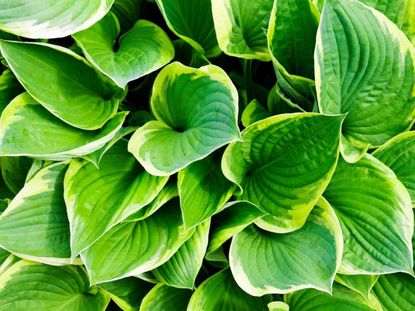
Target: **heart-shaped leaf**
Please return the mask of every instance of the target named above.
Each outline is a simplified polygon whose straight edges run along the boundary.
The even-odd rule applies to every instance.
[[[151,108],[158,121],[150,121],[136,131],[129,143],[129,149],[148,172],[154,175],[161,176],[170,175],[196,161],[204,158],[217,149],[226,144],[240,139],[239,129],[237,125],[238,105],[238,97],[236,89],[224,71],[217,66],[209,65],[197,69],[191,68],[176,62],[165,67],[159,74],[154,82],[151,100]]]
[[[264,217],[264,221],[272,224],[273,229],[266,229],[278,232],[288,232],[300,228],[305,222],[309,213],[325,189],[334,171],[338,156],[340,127],[344,116],[328,116],[311,113],[300,113],[298,114],[284,114],[268,118],[257,122],[247,128],[242,132],[243,142],[234,142],[227,147],[222,160],[222,169],[225,176],[240,187],[242,191],[239,199],[250,201],[262,210],[275,217]]]
[[[109,10],[115,0],[90,0],[86,1],[72,0],[61,1],[58,6],[55,0],[15,0],[11,1],[0,1],[0,30],[12,33],[16,35],[34,39],[39,38],[54,38],[65,37],[71,34],[89,27],[102,18]]]
[[[72,161],[65,177],[65,199],[71,230],[71,245],[72,255],[75,256],[88,247],[113,226],[122,221],[151,202],[161,190],[167,181],[167,177],[158,177],[150,175],[140,166],[132,155],[127,152],[127,144],[126,140],[120,140],[102,158],[99,169],[89,162],[85,161]]]
[[[44,43],[1,41],[0,45],[1,53],[17,78],[30,95],[53,114],[72,126],[87,130],[94,130],[100,128],[116,114],[120,99],[123,95],[122,89],[118,88],[107,78],[96,72],[87,61],[70,50],[59,46]]]
[[[103,73],[112,79],[120,88],[125,88],[128,82],[135,80],[160,68],[172,60],[174,56],[174,47],[167,35],[160,27],[151,22],[144,20],[137,21],[132,28],[118,39],[120,32],[119,22],[114,14],[110,13],[97,23],[91,27],[81,32],[74,34],[73,37],[82,49],[87,59],[97,68]],[[113,46],[117,39],[119,47],[115,50]]]
[[[331,114],[348,113],[343,125],[342,133],[346,137],[344,142],[364,151],[356,154],[352,148],[342,147],[342,154],[348,162],[355,162],[363,155],[368,146],[379,146],[397,134],[407,129],[414,121],[415,109],[415,49],[403,33],[389,20],[385,16],[356,0],[332,0],[326,1],[318,32],[315,59],[317,96],[321,112]]]

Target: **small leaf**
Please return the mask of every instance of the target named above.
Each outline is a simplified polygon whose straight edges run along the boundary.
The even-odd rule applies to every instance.
[[[10,102],[10,101],[18,95],[23,91],[22,87],[9,69],[5,69],[0,76],[0,112],[2,112],[5,108]]]
[[[173,306],[175,311],[186,311],[189,300],[192,294],[192,291],[185,289],[180,289],[172,287],[167,286],[162,284],[158,284],[150,291],[144,299],[140,307],[139,311],[163,311],[167,310]]]
[[[29,170],[32,164],[32,159],[24,157],[1,157],[0,161],[1,169],[1,174],[5,183],[11,191],[15,194],[24,186],[26,177]]]
[[[336,282],[343,285],[360,294],[368,301],[370,300],[371,291],[379,276],[373,275],[351,275],[337,274],[335,278]]]
[[[263,107],[258,101],[258,100],[254,99],[246,106],[242,114],[242,116],[241,121],[244,126],[247,127],[255,122],[266,118],[272,116],[272,114]]]

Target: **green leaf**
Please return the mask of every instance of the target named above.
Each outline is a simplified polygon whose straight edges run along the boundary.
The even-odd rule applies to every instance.
[[[241,121],[244,127],[247,127],[252,124],[258,121],[266,118],[272,116],[272,114],[268,111],[260,104],[258,100],[254,99],[246,106],[242,114],[242,116]]]
[[[188,43],[196,50],[207,57],[213,57],[217,56],[222,52],[219,48],[215,33],[212,15],[211,2],[210,0],[183,0],[179,1],[171,0],[155,0],[170,30],[182,39]]]
[[[143,0],[115,0],[111,8],[111,12],[115,14],[120,23],[121,29],[125,31],[131,28],[134,24],[139,18],[142,4]]]
[[[383,275],[379,277],[378,281],[373,288],[373,292],[376,297],[382,306],[384,311],[405,310],[413,310],[415,307],[415,280],[413,276],[406,275],[406,274],[399,273],[397,274]]]
[[[316,86],[320,112],[330,114],[348,113],[343,125],[342,132],[346,139],[359,148],[369,144],[373,146],[379,146],[397,134],[409,128],[413,122],[415,115],[415,49],[398,27],[378,12],[355,0],[333,0],[326,1],[317,36],[317,42],[315,58],[316,78]],[[350,163],[359,160],[355,157],[349,158],[346,149],[342,149],[343,155]]]
[[[209,311],[219,310],[236,311],[261,310],[268,311],[267,303],[271,301],[271,296],[255,297],[251,296],[244,292],[235,282],[230,271],[227,269],[215,274],[203,282],[196,290],[191,297],[187,311],[196,311],[200,310]]]
[[[1,174],[5,183],[11,191],[15,194],[24,186],[26,177],[29,170],[32,164],[32,159],[24,157],[2,157],[0,160],[1,170]]]
[[[0,249],[0,268],[2,265],[7,259],[10,255],[10,253],[8,251],[1,248]]]
[[[239,129],[237,125],[238,105],[238,97],[236,89],[224,71],[217,66],[209,65],[196,69],[174,62],[163,69],[159,74],[154,82],[151,100],[151,107],[157,121],[150,121],[136,131],[129,143],[129,149],[148,172],[154,175],[161,176],[171,175],[196,161],[204,158],[217,149],[229,143],[240,139]]]
[[[274,116],[257,122],[247,128],[242,132],[243,142],[236,142],[229,145],[224,154],[222,161],[222,170],[227,178],[238,185],[243,192],[238,198],[249,201],[262,210],[274,216],[265,218],[264,222],[271,223],[272,228],[266,229],[281,233],[293,231],[301,227],[305,222],[309,213],[325,189],[334,171],[337,162],[339,145],[339,134],[343,116],[328,116],[312,113],[299,113]]]
[[[208,243],[208,237],[210,225],[210,218],[204,222],[195,228],[193,235],[188,239],[168,261],[151,272],[157,277],[157,279],[161,282],[167,285],[180,288],[195,289],[195,281],[201,267]]]
[[[285,298],[290,307],[289,311],[330,311],[337,310],[360,311],[372,311],[376,308],[372,308],[365,302],[363,297],[359,294],[341,285],[335,283],[333,287],[333,291],[332,295],[318,291],[314,289],[308,289],[296,292],[289,295]]]
[[[373,275],[349,275],[337,274],[335,278],[336,282],[343,285],[360,294],[369,302],[371,291],[379,276]]]
[[[374,152],[373,155],[393,170],[396,175],[406,188],[411,196],[413,206],[415,206],[415,173],[414,175],[415,167],[415,131],[400,134],[390,140]]]
[[[158,284],[151,290],[143,300],[139,310],[142,311],[162,311],[169,310],[173,305],[175,311],[186,311],[188,303],[192,294],[190,290],[171,287],[162,284]]]
[[[250,295],[261,296],[265,294],[286,293],[305,288],[314,288],[330,293],[335,274],[340,265],[343,248],[342,235],[339,222],[333,210],[323,198],[317,204],[311,212],[305,224],[299,229],[293,232],[284,234],[277,234],[264,231],[252,225],[235,235],[231,244],[229,258],[232,273],[239,286]]]
[[[92,163],[85,161],[72,161],[65,177],[65,199],[71,231],[71,244],[72,256],[76,256],[88,247],[113,226],[119,223],[151,202],[161,190],[167,181],[167,177],[158,177],[150,175],[140,166],[132,155],[127,152],[127,144],[126,140],[119,140],[103,157],[98,170]]]
[[[268,310],[271,311],[289,311],[289,305],[281,301],[273,301],[275,302],[270,302],[268,305]]]
[[[209,257],[223,245],[228,240],[258,219],[264,215],[264,213],[247,201],[236,201],[232,202],[229,202],[223,211],[213,216],[212,221],[212,225],[207,252]]]
[[[104,290],[111,298],[117,305],[125,311],[131,311],[138,310],[142,301],[146,294],[151,290],[152,284],[133,277],[129,277],[115,281],[101,284],[98,287]]]
[[[404,32],[413,45],[415,45],[415,2],[412,0],[393,0],[395,1],[387,0],[360,0],[364,3],[374,8],[385,15]]]
[[[128,82],[135,80],[156,70],[162,67],[172,60],[174,56],[174,47],[167,35],[160,27],[153,23],[145,20],[138,20],[130,30],[117,39],[120,33],[120,26],[116,16],[110,13],[97,23],[87,29],[72,36],[81,48],[87,58],[96,68],[109,77],[121,88],[125,88]],[[119,48],[113,47],[117,41]]]
[[[39,38],[54,38],[65,37],[71,34],[89,27],[102,18],[109,10],[115,0],[91,0],[85,1],[69,0],[61,1],[58,6],[55,0],[14,0],[12,1],[2,1],[0,4],[0,30],[15,34],[16,35],[34,39]]]
[[[184,223],[187,228],[193,227],[201,223],[221,209],[231,196],[236,187],[224,177],[221,169],[220,158],[218,159],[217,153],[213,155],[191,164],[183,170],[179,171],[178,176],[178,189],[180,198],[180,202]]]
[[[100,291],[95,287],[90,287],[87,275],[82,267],[76,266],[66,266],[58,267],[45,265],[23,260],[15,264],[0,276],[0,311],[21,310],[54,310],[77,311],[83,310],[94,311],[104,311],[109,303],[109,297]]]
[[[20,82],[28,92],[32,96],[50,112],[67,123],[80,129],[93,130],[100,128],[116,114],[120,99],[123,95],[122,89],[118,88],[108,79],[98,73],[82,58],[68,49],[58,46],[44,43],[1,41],[0,45],[1,53]]]
[[[66,213],[65,204],[63,197],[63,183],[64,177],[67,167],[67,163],[58,163],[49,166],[38,172],[23,188],[10,203],[8,207],[0,216],[0,243],[1,247],[20,257],[50,264],[63,264],[71,263],[69,243],[69,225]]]
[[[161,265],[171,258],[185,241],[190,238],[194,230],[185,230],[181,218],[179,206],[178,202],[170,201],[150,217],[140,221],[122,223],[117,225],[104,234],[102,237],[80,255],[89,273],[92,284],[115,280],[129,276],[134,276],[152,270]]]
[[[258,0],[254,1],[232,0],[212,0],[212,7],[213,17],[217,39],[220,47],[226,54],[246,59],[257,59],[263,61],[269,61],[271,58],[267,47],[266,28],[267,30],[273,4],[273,0]]]
[[[388,167],[372,156],[367,155],[353,165],[340,159],[330,184],[323,195],[333,207],[339,219],[342,229],[344,240],[344,248],[343,259],[340,273],[349,274],[380,274],[398,272],[412,273],[413,262],[412,257],[412,241],[414,219],[411,200],[407,190]]]
[[[126,117],[127,112],[120,112],[107,122],[102,129],[93,131],[84,131],[71,126],[61,121],[51,114],[41,105],[27,93],[22,93],[11,102],[2,113],[0,120],[0,156],[27,156],[44,159],[53,160],[64,160],[88,154],[101,148],[116,135],[121,128],[122,124]]]
[[[21,93],[23,89],[22,87],[9,69],[5,70],[4,70],[0,76],[0,113],[3,111],[5,107],[9,104],[12,99]]]

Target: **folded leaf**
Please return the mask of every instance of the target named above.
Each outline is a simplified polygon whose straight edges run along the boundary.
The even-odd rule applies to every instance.
[[[127,32],[117,39],[120,33],[120,26],[115,14],[109,13],[108,15],[88,29],[75,34],[73,36],[77,43],[82,49],[87,59],[98,69],[113,80],[120,87],[124,89],[128,82],[135,80],[160,68],[172,60],[174,56],[174,47],[167,35],[160,27],[151,22],[144,20],[137,21],[133,27]],[[112,47],[117,40],[119,48]]]
[[[23,93],[14,99],[6,108],[0,119],[0,156],[28,156],[38,158],[52,160],[64,160],[88,154],[97,150],[102,147],[115,136],[120,129],[127,113],[123,112],[118,113],[99,130],[91,131],[80,130],[61,121],[50,113],[27,93]]]
[[[162,284],[158,284],[151,290],[143,300],[139,310],[142,311],[163,311],[167,310],[173,306],[175,311],[186,311],[189,300],[192,294],[192,291],[185,289],[180,289],[172,287],[167,286]]]
[[[229,258],[231,271],[235,280],[242,289],[253,296],[261,296],[265,294],[282,294],[305,288],[314,288],[330,293],[335,274],[340,265],[343,248],[343,243],[340,225],[331,206],[322,198],[311,212],[306,222],[301,229],[285,234],[277,234],[264,231],[252,225],[235,235],[231,244]]]
[[[158,176],[166,176],[174,173],[194,162],[204,158],[217,149],[229,143],[240,139],[239,129],[237,125],[238,105],[238,97],[236,89],[224,71],[217,66],[209,65],[196,69],[175,62],[165,67],[159,74],[154,82],[151,100],[151,108],[158,121],[150,121],[136,131],[129,143],[129,149],[148,172]]]
[[[51,264],[66,264],[71,263],[69,241],[69,225],[66,213],[65,204],[63,197],[63,183],[64,177],[67,167],[67,163],[58,163],[49,166],[38,172],[23,188],[11,202],[7,208],[0,216],[0,246],[15,254],[20,257]]]
[[[89,273],[92,284],[115,280],[125,277],[137,275],[154,269],[167,261],[193,233],[194,230],[185,230],[181,219],[180,210],[177,202],[169,202],[154,214],[152,216],[140,221],[123,223],[117,225],[107,232],[97,241],[84,252],[81,257]]]
[[[271,58],[267,46],[267,40],[265,30],[267,30],[273,3],[273,0],[258,0],[254,1],[234,0],[212,0],[212,7],[213,17],[217,39],[220,47],[225,53],[229,55],[247,59],[257,59],[263,61],[269,61]]]
[[[265,222],[271,223],[272,227],[267,229],[276,232],[289,232],[300,228],[305,222],[309,213],[325,189],[334,171],[338,156],[340,127],[344,116],[328,116],[312,113],[300,113],[298,114],[285,114],[272,117],[259,121],[248,127],[242,132],[243,142],[236,142],[229,145],[224,154],[222,161],[222,169],[225,176],[240,187],[243,192],[238,198],[251,202],[264,211],[274,216],[264,218]]]
[[[370,155],[366,155],[359,161],[353,164],[340,160],[330,183],[323,195],[333,207],[339,219],[342,229],[344,240],[344,248],[343,259],[340,273],[349,274],[380,274],[398,272],[412,273],[413,262],[412,257],[412,241],[414,218],[410,196],[405,188],[390,169],[385,165]]]
[[[102,18],[109,10],[115,0],[90,0],[86,1],[70,0],[60,1],[58,6],[55,0],[14,0],[12,1],[2,1],[0,4],[0,30],[12,33],[16,35],[34,39],[39,38],[54,38],[65,37],[71,34],[89,27]]]
[[[332,0],[326,1],[318,32],[315,57],[316,79],[316,86],[320,112],[330,114],[348,113],[343,125],[342,133],[350,143],[360,149],[368,145],[379,146],[397,134],[409,128],[413,122],[415,114],[415,49],[403,33],[383,15],[356,0]],[[342,148],[343,156],[350,162],[355,162],[360,157],[349,157],[346,148]]]
[[[267,303],[271,301],[271,296],[255,297],[251,296],[246,293],[235,283],[229,270],[227,269],[215,274],[203,282],[196,290],[191,297],[187,310],[192,311],[204,310],[205,311],[223,310],[232,311],[249,311],[247,310],[268,311]]]
[[[207,57],[213,57],[217,56],[222,52],[219,48],[214,29],[211,5],[211,0],[183,0],[179,1],[171,0],[155,0],[170,30],[189,44],[200,53],[205,55]]]
[[[71,245],[72,255],[75,256],[88,247],[113,226],[119,223],[151,202],[161,190],[167,181],[167,177],[157,177],[149,174],[140,166],[132,155],[127,152],[127,144],[126,140],[119,140],[103,157],[98,170],[92,163],[84,161],[72,161],[65,177],[65,199],[71,230]]]
[[[374,285],[378,279],[378,275],[349,275],[337,274],[335,278],[336,282],[343,285],[360,294],[369,302],[372,289]]]
[[[109,297],[95,287],[90,287],[88,277],[83,268],[78,266],[64,266],[60,267],[50,266],[23,260],[15,264],[0,276],[0,311],[21,310],[54,310],[77,311],[81,310],[96,311],[104,311],[109,303]]]
[[[30,42],[0,41],[1,54],[6,60],[14,74],[30,95],[53,114],[72,126],[87,130],[94,130],[100,128],[116,114],[120,99],[123,95],[122,89],[117,87],[105,77],[99,74],[81,57],[66,48],[50,44]]]

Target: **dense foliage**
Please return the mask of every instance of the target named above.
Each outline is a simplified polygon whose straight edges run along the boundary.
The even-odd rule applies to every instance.
[[[1,60],[0,91],[0,311],[21,311],[178,310],[200,311],[287,310],[295,311],[344,310],[415,310],[415,290],[413,246],[415,190],[415,118],[415,0],[407,0],[131,0],[0,0],[0,44]]]

